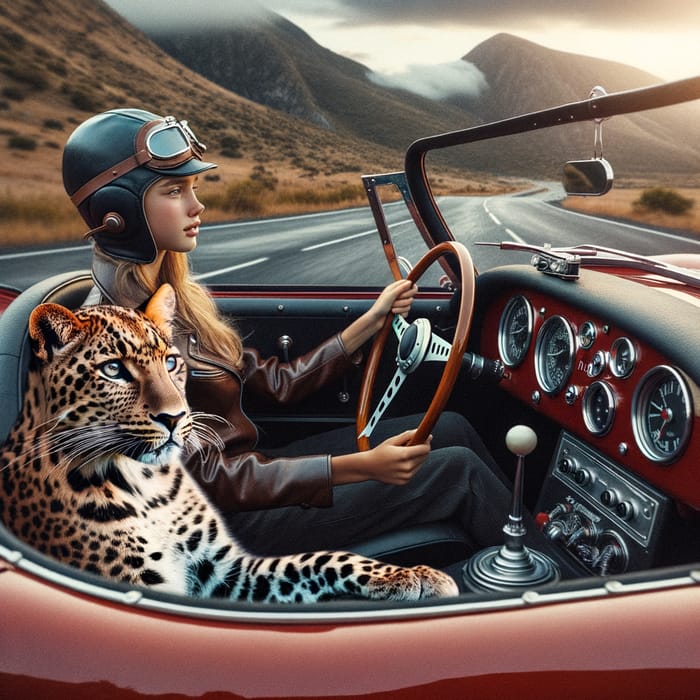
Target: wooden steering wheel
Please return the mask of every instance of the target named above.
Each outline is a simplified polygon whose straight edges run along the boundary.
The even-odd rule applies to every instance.
[[[460,301],[457,321],[452,344],[431,333],[428,320],[420,318],[410,324],[401,316],[388,314],[380,331],[375,337],[367,362],[361,385],[356,420],[358,450],[363,451],[370,449],[369,436],[408,374],[412,373],[424,361],[443,361],[445,365],[440,381],[432,400],[409,444],[418,444],[426,441],[432,430],[449,397],[460,370],[467,343],[473,315],[475,284],[474,266],[470,255],[465,246],[457,242],[443,242],[428,251],[406,277],[415,283],[433,262],[442,256],[452,254],[458,259],[460,270]],[[397,369],[374,413],[369,420],[370,404],[378,368],[389,334],[392,327],[400,343],[397,353]]]

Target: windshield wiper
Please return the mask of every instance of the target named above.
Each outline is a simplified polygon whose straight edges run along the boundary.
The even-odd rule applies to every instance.
[[[635,254],[630,252],[606,247],[587,244],[577,246],[554,248],[548,245],[539,246],[511,241],[504,241],[500,243],[479,242],[475,245],[493,246],[505,250],[514,250],[532,253],[531,263],[538,271],[566,279],[578,279],[580,266],[605,267],[623,266],[659,275],[700,289],[700,270],[693,270],[677,266],[656,258]]]

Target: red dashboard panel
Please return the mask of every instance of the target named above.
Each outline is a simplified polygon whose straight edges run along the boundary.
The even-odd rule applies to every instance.
[[[615,327],[607,319],[597,317],[537,291],[510,289],[494,299],[484,318],[480,351],[485,356],[508,360],[499,344],[499,327],[507,335],[509,321],[511,330],[518,335],[518,347],[514,354],[519,362],[508,367],[500,387],[578,436],[596,449],[666,493],[696,508],[700,508],[700,484],[698,458],[700,447],[700,418],[696,412],[699,405],[700,389],[675,365],[671,365],[664,356],[626,330]],[[684,436],[671,446],[666,440],[661,446],[674,454],[670,457],[652,453],[644,442],[644,430],[640,442],[633,427],[639,411],[634,408],[635,392],[645,393],[638,389],[649,371],[666,365],[678,380],[675,384],[688,389],[682,405],[689,414]],[[609,361],[619,338],[627,339],[633,366],[627,377],[615,376],[622,372]],[[506,309],[510,300],[523,296],[529,308],[529,320],[522,308],[510,318]],[[559,359],[546,356],[571,353],[570,371],[556,367]],[[647,406],[656,406],[658,402],[647,392]],[[523,326],[528,320],[531,328],[529,336]],[[554,369],[550,375],[546,365],[550,360]],[[660,436],[655,431],[652,449]],[[662,381],[656,389],[665,391]],[[561,386],[553,389],[550,380]],[[602,413],[598,402],[606,404]],[[637,425],[644,425],[644,420],[637,420]],[[571,334],[567,340],[567,326]]]

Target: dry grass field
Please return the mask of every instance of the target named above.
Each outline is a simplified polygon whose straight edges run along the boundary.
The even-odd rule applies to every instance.
[[[642,188],[614,188],[602,197],[568,197],[564,203],[565,207],[579,212],[637,222],[660,227],[692,232],[700,234],[700,189],[680,188],[674,188],[674,191],[687,198],[695,201],[687,214],[677,215],[661,212],[640,211],[635,203],[643,192]]]

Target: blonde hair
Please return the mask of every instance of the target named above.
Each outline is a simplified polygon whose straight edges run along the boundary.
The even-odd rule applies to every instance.
[[[242,341],[236,329],[225,320],[218,310],[214,301],[205,289],[191,277],[187,254],[180,252],[166,251],[156,280],[152,284],[146,276],[140,264],[109,259],[116,263],[115,281],[117,289],[139,289],[151,296],[163,283],[169,283],[174,289],[177,297],[178,325],[181,332],[195,332],[204,347],[228,363],[238,367],[242,356]]]

